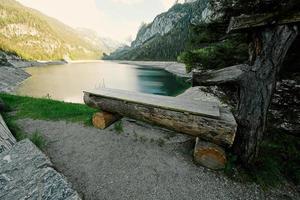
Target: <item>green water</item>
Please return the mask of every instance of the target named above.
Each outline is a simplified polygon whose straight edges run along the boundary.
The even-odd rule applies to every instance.
[[[61,100],[68,102],[81,103],[83,102],[83,93],[82,91],[101,87],[121,89],[125,90],[169,96],[174,96],[186,90],[190,85],[183,79],[163,70],[136,66],[132,65],[119,64],[107,61],[101,61],[103,62],[69,64],[65,65],[57,65],[42,67],[34,67],[28,68],[25,70],[33,76],[28,79],[17,89],[16,93],[20,95],[24,95],[36,97],[51,97],[52,99]]]

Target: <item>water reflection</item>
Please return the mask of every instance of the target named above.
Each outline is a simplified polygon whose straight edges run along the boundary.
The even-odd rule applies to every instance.
[[[190,86],[182,80],[164,70],[152,69],[130,65],[118,64],[117,63],[102,61],[104,62],[88,63],[82,63],[63,65],[40,67],[34,67],[26,69],[32,76],[27,80],[17,89],[16,94],[38,97],[43,97],[49,95],[51,98],[68,102],[82,103],[82,91],[85,90],[101,87],[114,88],[140,92],[164,95],[173,96],[183,91]]]

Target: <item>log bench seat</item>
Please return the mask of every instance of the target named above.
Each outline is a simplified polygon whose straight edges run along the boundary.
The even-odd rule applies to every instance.
[[[84,92],[84,102],[89,106],[103,111],[93,115],[93,123],[95,127],[103,129],[107,127],[118,119],[123,116],[143,121],[157,125],[182,133],[194,136],[196,137],[194,152],[194,159],[196,163],[211,169],[221,169],[225,167],[227,161],[224,147],[229,147],[233,144],[237,127],[235,119],[229,108],[224,107],[214,102],[199,101],[198,95],[193,95],[191,95],[187,92],[177,97],[171,97],[134,92],[115,89],[102,88]],[[193,98],[197,96],[197,100]]]
[[[235,137],[236,127],[237,127],[235,119],[229,110],[221,107],[216,102],[210,102],[198,101],[186,98],[171,97],[134,92],[115,89],[102,88],[84,92],[84,102],[89,106],[104,111],[104,113],[95,115],[93,120],[104,121],[104,128],[111,123],[105,123],[106,119],[112,121],[113,121],[119,118],[114,116],[124,116],[143,121],[165,127],[172,130],[186,134],[198,137],[216,144],[227,147],[232,145]]]

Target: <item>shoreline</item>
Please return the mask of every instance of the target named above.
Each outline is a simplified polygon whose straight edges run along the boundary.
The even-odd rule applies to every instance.
[[[84,63],[101,63],[105,61],[106,60],[70,60],[66,61],[67,63],[68,64]]]
[[[124,64],[140,66],[145,67],[160,69],[163,69],[169,72],[170,73],[183,78],[190,78],[192,77],[191,73],[187,73],[186,70],[186,66],[182,63],[175,62],[169,61],[132,61],[114,60],[107,60],[113,62],[120,64]]]
[[[17,68],[21,68],[36,67],[40,67],[52,65],[63,65],[69,63],[66,61],[31,61],[19,60],[7,59],[8,63],[12,65],[13,67]]]

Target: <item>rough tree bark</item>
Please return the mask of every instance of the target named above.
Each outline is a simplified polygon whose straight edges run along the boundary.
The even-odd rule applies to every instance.
[[[266,125],[267,113],[276,83],[276,78],[280,70],[287,52],[296,37],[298,32],[296,26],[283,25],[270,28],[266,28],[262,31],[255,31],[253,34],[253,41],[250,45],[250,66],[239,82],[239,101],[237,113],[238,130],[234,146],[234,150],[240,157],[245,164],[251,164],[257,156],[259,148],[259,145],[262,140]]]
[[[252,32],[252,42],[250,45],[250,65],[239,65],[212,72],[201,73],[195,72],[193,76],[193,81],[194,85],[217,85],[235,82],[239,87],[239,101],[236,115],[236,119],[238,123],[238,128],[236,137],[233,148],[235,152],[246,166],[251,164],[257,156],[259,149],[259,144],[261,143],[266,124],[267,113],[275,86],[276,82],[276,78],[280,70],[285,57],[288,50],[298,34],[297,26],[291,25],[274,26],[268,27],[262,27]]]

